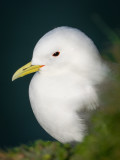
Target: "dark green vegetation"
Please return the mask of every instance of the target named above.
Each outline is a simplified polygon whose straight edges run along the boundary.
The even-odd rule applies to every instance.
[[[120,85],[119,80],[120,82],[120,77],[118,73],[115,91],[111,91],[109,94],[109,99],[107,105],[102,108],[102,107],[96,111],[93,115],[91,119],[91,125],[89,133],[85,138],[83,142],[75,145],[76,146],[72,147],[68,144],[63,145],[58,142],[45,142],[41,140],[35,141],[35,142],[28,145],[22,145],[18,147],[6,149],[5,151],[1,150],[0,153],[0,160],[97,160],[120,160]],[[109,43],[108,47],[106,48],[101,52],[104,58],[108,59],[112,59],[115,62],[120,63],[120,40],[119,36],[118,36],[120,32],[117,34],[114,32],[104,24],[104,29],[100,27],[105,33],[108,37]],[[100,22],[101,25],[101,22],[99,21],[98,20],[97,24]],[[119,70],[119,65],[118,67],[118,72]],[[96,18],[100,20],[98,17]],[[107,97],[103,97],[106,98],[107,100]]]
[[[58,142],[46,142],[39,140],[29,145],[21,145],[20,147],[16,147],[11,149],[7,149],[7,151],[0,151],[0,160],[69,160],[99,160],[119,160],[120,158],[120,129],[119,125],[120,121],[120,109],[118,109],[115,104],[114,108],[113,106],[112,106],[103,110],[99,110],[92,118],[92,124],[93,126],[89,135],[85,137],[83,143],[78,144],[73,147],[72,148],[69,144],[63,145]]]

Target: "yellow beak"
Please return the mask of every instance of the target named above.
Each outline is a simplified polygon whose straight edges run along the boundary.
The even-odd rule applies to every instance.
[[[39,71],[40,68],[44,66],[45,65],[32,65],[30,61],[29,63],[28,63],[19,69],[15,72],[12,78],[12,81],[14,81],[14,80],[29,74],[34,72]]]

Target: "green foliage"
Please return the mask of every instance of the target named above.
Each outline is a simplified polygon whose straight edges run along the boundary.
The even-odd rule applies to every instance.
[[[104,108],[106,109],[96,111],[96,113],[92,116],[91,123],[92,123],[89,134],[85,137],[84,141],[81,143],[76,144],[74,147],[69,144],[61,144],[58,142],[47,142],[40,140],[35,141],[33,144],[26,145],[22,145],[18,147],[13,148],[6,151],[1,150],[0,153],[0,160],[97,160],[119,160],[120,158],[120,129],[119,125],[120,121],[120,110],[117,105],[114,107],[112,106],[108,107]]]
[[[0,160],[120,160],[120,83],[116,88],[115,92],[110,92],[111,101],[110,102],[108,106],[107,105],[103,108],[97,110],[94,114],[91,119],[91,123],[90,130],[88,134],[84,139],[85,140],[81,143],[76,144],[74,147],[69,144],[61,144],[58,142],[47,142],[40,140],[38,140],[31,144],[27,145],[22,145],[18,147],[12,148],[7,149],[6,151],[0,150]],[[103,55],[107,60],[109,56],[108,52],[109,53],[110,53],[116,62],[120,62],[120,40],[116,34],[115,32],[111,31],[111,28],[107,29],[108,26],[105,25],[105,31],[107,30],[106,36],[109,33],[110,47],[106,48],[102,51]],[[116,99],[114,102],[112,99],[115,93],[115,95]]]

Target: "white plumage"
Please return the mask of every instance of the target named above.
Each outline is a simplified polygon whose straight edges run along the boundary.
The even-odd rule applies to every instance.
[[[38,121],[43,128],[52,136],[60,142],[65,143],[75,141],[82,141],[84,134],[85,127],[84,120],[78,113],[78,111],[81,112],[85,107],[89,110],[94,109],[99,105],[99,98],[98,93],[97,86],[104,82],[106,78],[108,71],[107,66],[103,63],[95,46],[91,39],[87,37],[84,33],[77,29],[69,27],[59,27],[54,29],[46,34],[40,39],[35,47],[33,54],[32,61],[32,65],[44,65],[33,77],[30,84],[29,89],[29,95],[32,108],[35,115]],[[55,52],[61,53],[57,56],[53,56]]]

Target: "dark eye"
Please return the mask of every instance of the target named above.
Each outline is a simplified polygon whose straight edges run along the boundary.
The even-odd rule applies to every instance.
[[[51,56],[54,56],[55,57],[60,55],[60,52],[56,52]]]

